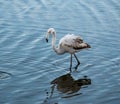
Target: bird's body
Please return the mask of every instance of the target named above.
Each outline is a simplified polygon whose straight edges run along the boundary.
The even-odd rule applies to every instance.
[[[52,34],[53,35],[52,42],[52,46],[54,51],[58,54],[70,53],[71,55],[70,72],[71,71],[72,63],[72,55],[73,53],[78,63],[76,66],[76,70],[77,68],[80,63],[75,54],[77,52],[78,52],[83,49],[90,48],[90,45],[82,41],[84,40],[79,36],[72,34],[68,34],[61,38],[57,47],[55,46],[56,38],[56,32],[54,28],[49,28],[47,32],[46,39],[46,41],[48,41],[49,35]]]
[[[84,41],[79,37],[81,36],[77,36],[73,34],[69,34],[60,39],[58,47],[61,49],[64,49],[65,52],[69,52],[67,53],[73,54],[80,51],[81,50],[85,48],[87,48],[87,44],[82,42]]]

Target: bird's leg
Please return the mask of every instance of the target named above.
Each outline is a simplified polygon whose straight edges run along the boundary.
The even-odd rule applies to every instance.
[[[77,70],[77,69],[80,64],[80,62],[75,54],[74,55],[75,59],[76,58],[78,64],[76,65],[75,70]]]
[[[54,90],[54,89],[56,85],[55,83],[52,87],[51,85],[51,92],[50,99],[52,97]]]
[[[70,71],[71,73],[72,63],[72,55],[71,53],[70,62]]]

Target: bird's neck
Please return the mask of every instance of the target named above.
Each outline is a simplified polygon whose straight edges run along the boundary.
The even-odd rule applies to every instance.
[[[52,47],[56,52],[56,48],[57,50],[55,43],[56,45],[56,34],[53,34],[52,41]]]
[[[54,51],[58,54],[63,54],[64,52],[60,49],[57,47],[56,46],[56,34],[53,34],[52,41],[52,47]]]

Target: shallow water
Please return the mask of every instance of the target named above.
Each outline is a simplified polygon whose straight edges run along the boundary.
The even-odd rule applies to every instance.
[[[120,4],[119,0],[104,0],[99,1],[95,0],[74,0],[65,1],[59,0],[55,1],[41,0],[36,0],[32,1],[28,0],[1,0],[0,3],[0,104],[81,104],[102,104],[100,103],[109,104],[119,104],[120,100],[120,40]],[[87,42],[93,47],[91,49],[82,51],[79,53],[77,55],[81,62],[77,72],[72,72],[72,77],[75,79],[83,78],[84,75],[91,79],[91,85],[81,89],[75,93],[78,96],[63,97],[67,95],[66,93],[62,93],[56,89],[55,89],[52,97],[50,97],[51,87],[50,83],[52,81],[60,76],[65,75],[69,72],[69,60],[70,54],[58,55],[52,50],[51,45],[51,38],[47,44],[45,41],[45,36],[46,32],[49,27],[54,27],[57,32],[57,44],[61,37],[68,33],[78,34]],[[73,64],[76,64],[75,59]]]

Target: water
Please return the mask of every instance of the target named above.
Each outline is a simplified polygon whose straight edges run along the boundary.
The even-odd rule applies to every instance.
[[[51,0],[1,0],[0,3],[0,104],[102,104],[100,103],[109,104],[119,104],[120,100],[120,35],[120,4],[119,0],[99,0],[101,1],[94,0],[88,1],[90,0],[71,0],[67,1],[59,0],[55,1]],[[82,88],[75,93],[78,96],[63,97],[68,95],[65,93],[61,93],[56,87],[52,97],[50,97],[51,87],[50,83],[55,79],[63,75],[66,75],[69,71],[69,54],[58,55],[52,50],[51,45],[51,38],[47,44],[45,41],[45,36],[46,32],[49,27],[55,28],[57,32],[57,44],[61,37],[68,33],[72,33],[80,35],[84,40],[89,43],[92,47],[91,49],[82,51],[79,53],[77,55],[81,62],[81,64],[78,69],[78,72],[73,72],[72,77],[76,80],[85,76],[91,79],[91,84],[84,88]],[[75,61],[73,63],[75,66]]]

